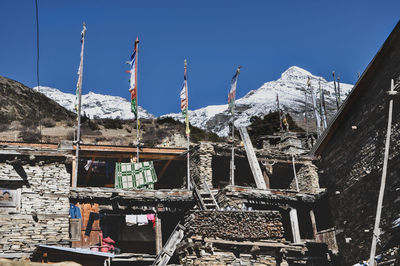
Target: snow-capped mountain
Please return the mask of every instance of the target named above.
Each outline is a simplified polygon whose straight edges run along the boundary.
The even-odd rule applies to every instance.
[[[131,103],[127,99],[117,96],[106,95],[89,92],[88,94],[82,95],[82,115],[84,113],[91,118],[97,117],[102,118],[110,118],[131,119],[135,117],[131,111]],[[74,106],[75,104],[75,95],[71,93],[65,93],[55,88],[40,86],[40,92],[49,98],[55,101],[68,110],[75,112]],[[156,117],[151,114],[140,106],[139,107],[139,118],[152,119]],[[39,91],[38,87],[34,87],[34,91]]]
[[[323,78],[313,75],[309,72],[296,66],[292,66],[285,71],[278,80],[268,82],[263,84],[259,89],[249,91],[244,97],[236,100],[235,111],[235,125],[246,126],[250,124],[250,118],[253,116],[263,116],[277,109],[276,96],[279,95],[280,108],[291,115],[300,126],[304,118],[306,95],[305,90],[307,86],[307,80],[309,76],[311,80],[311,86],[314,91],[316,97],[317,105],[319,105],[320,91],[319,87],[324,90],[327,109],[327,113],[328,120],[336,111],[336,105],[334,85],[333,81],[329,82]],[[228,123],[230,116],[227,110],[227,104],[222,105],[213,105],[191,111],[189,111],[190,121],[192,125],[216,133],[221,136],[227,136],[229,132]],[[351,84],[340,83],[340,88],[341,100],[343,101],[353,87]],[[314,117],[312,106],[311,92],[307,89],[307,95],[308,117]],[[166,114],[162,117],[171,117],[177,120],[183,121],[183,117],[180,113]]]
[[[297,66],[292,66],[282,73],[279,79],[265,83],[258,89],[249,91],[244,97],[236,100],[235,109],[235,125],[240,126],[246,126],[250,124],[250,119],[253,115],[262,117],[270,112],[277,109],[276,99],[276,95],[279,95],[280,108],[291,115],[300,126],[305,127],[303,123],[305,108],[307,80],[309,76],[311,81],[311,86],[315,93],[317,105],[320,103],[320,87],[324,91],[328,115],[327,113],[328,120],[336,111],[336,105],[334,85],[333,81],[329,82],[321,77],[313,75],[309,72]],[[90,117],[132,119],[133,115],[130,110],[130,102],[122,97],[106,95],[90,92],[82,97],[82,111]],[[229,132],[228,123],[231,117],[227,110],[227,104],[222,105],[211,105],[195,110],[189,111],[190,119],[191,124],[202,129],[216,133],[221,136],[227,136]],[[75,95],[70,93],[66,93],[54,88],[40,86],[40,92],[42,93],[70,111],[74,111]],[[341,100],[343,101],[353,87],[351,84],[340,83]],[[312,119],[315,117],[313,112],[311,92],[307,88],[307,95],[308,117]],[[139,116],[142,118],[152,119],[156,117],[139,106]],[[184,120],[181,113],[164,114],[162,117],[170,117],[183,122]],[[309,124],[309,128],[312,129],[313,125]],[[38,91],[37,86],[33,89]]]

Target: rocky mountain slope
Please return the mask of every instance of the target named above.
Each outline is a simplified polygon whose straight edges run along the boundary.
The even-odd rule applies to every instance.
[[[39,119],[39,111],[41,119],[50,118],[58,121],[74,120],[75,115],[58,104],[58,103],[35,91],[21,83],[5,77],[0,76],[0,123],[8,123],[15,120],[25,120],[27,119],[35,121]]]
[[[328,120],[336,111],[335,95],[333,81],[329,82],[323,78],[313,75],[309,72],[296,66],[292,66],[283,73],[279,79],[265,83],[259,88],[251,91],[241,98],[236,100],[236,104],[235,125],[241,125],[246,126],[250,124],[250,117],[255,116],[262,117],[272,111],[276,110],[276,95],[279,95],[280,106],[285,112],[289,113],[300,126],[305,127],[303,122],[305,109],[305,90],[308,77],[311,77],[311,83],[317,97],[317,104],[319,104],[320,91],[319,84],[325,93],[326,104],[328,111]],[[230,117],[227,110],[227,104],[222,105],[212,105],[195,110],[189,111],[191,124],[202,129],[216,133],[221,136],[227,136],[229,131],[228,124]],[[342,102],[354,85],[341,83],[340,86]],[[312,106],[311,95],[307,88],[308,102],[308,116],[313,119],[314,115],[311,111]],[[177,120],[183,121],[183,117],[180,113],[166,114],[162,117],[171,117]],[[239,82],[238,90],[241,90]]]
[[[61,92],[51,88],[41,88],[41,92],[47,92],[51,98],[58,100],[60,104],[40,93],[16,81],[0,76],[0,139],[9,141],[44,142],[58,143],[62,140],[73,140],[75,135],[76,115],[60,105],[64,105],[72,111],[74,103],[74,95]],[[90,118],[82,117],[81,135],[83,143],[93,144],[122,145],[136,145],[136,125],[134,121],[114,118],[132,118],[124,114],[131,115],[129,101],[119,97],[90,93],[83,97],[83,109]],[[186,146],[185,131],[185,124],[169,118],[157,119],[152,115],[142,110],[145,116],[141,121],[140,139],[142,144],[148,146],[165,146],[182,147]],[[196,142],[203,140],[222,141],[219,137],[212,133],[205,132],[195,127],[191,127],[193,134],[191,141]],[[104,118],[97,118],[93,116],[101,114]],[[119,108],[113,109],[116,105]]]
[[[82,115],[84,113],[91,118],[108,118],[131,119],[135,117],[131,111],[131,103],[126,99],[121,97],[99,94],[92,92],[88,92],[90,93],[82,95]],[[65,93],[55,88],[40,86],[40,92],[49,98],[55,101],[68,110],[74,112],[75,98],[75,94],[69,93]],[[139,107],[139,118],[152,119],[156,117],[151,114],[140,106]],[[34,91],[39,91],[39,87],[34,87]]]

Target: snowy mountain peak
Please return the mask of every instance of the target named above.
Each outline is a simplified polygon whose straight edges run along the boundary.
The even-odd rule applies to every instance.
[[[131,111],[131,103],[123,97],[99,94],[91,91],[87,94],[82,95],[82,112],[91,118],[97,117],[102,118],[134,119],[134,115]],[[69,93],[65,93],[57,89],[49,87],[40,86],[40,92],[56,102],[68,110],[75,112],[74,106],[75,104],[75,94]],[[151,114],[140,106],[139,107],[139,118],[152,119],[156,117]],[[34,87],[34,91],[39,91],[38,87]]]
[[[311,80],[315,80],[319,79],[322,81],[326,82],[326,80],[325,79],[321,77],[315,76],[308,71],[297,66],[291,66],[285,71],[281,74],[281,78],[278,80],[282,81],[286,81],[297,82],[306,83],[309,76]]]
[[[308,71],[296,66],[292,66],[285,71],[278,80],[270,81],[263,84],[260,88],[250,91],[243,97],[236,100],[235,126],[246,126],[250,124],[250,117],[255,116],[262,117],[277,108],[276,101],[276,96],[279,96],[280,107],[283,111],[289,113],[301,126],[304,116],[305,104],[305,95],[307,95],[308,101],[307,105],[309,112],[308,115],[311,119],[313,115],[310,111],[313,108],[311,102],[311,91],[313,91],[318,106],[320,102],[319,97],[322,89],[325,94],[326,104],[329,110],[335,110],[335,95],[333,82],[327,82],[323,77],[315,76]],[[204,107],[193,111],[189,111],[190,123],[198,127],[215,133],[221,136],[227,136],[229,132],[228,122],[231,117],[227,110],[227,104]],[[342,100],[344,99],[353,86],[350,84],[340,83]],[[183,121],[183,116],[179,113],[165,115],[173,118],[177,120]],[[308,77],[312,78],[310,90],[306,85]],[[328,118],[333,115],[332,111],[329,111]]]

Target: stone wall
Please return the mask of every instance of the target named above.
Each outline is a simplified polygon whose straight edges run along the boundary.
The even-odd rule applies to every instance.
[[[195,149],[190,159],[191,163],[191,175],[195,182],[198,186],[202,186],[204,180],[211,189],[212,187],[212,156],[214,152],[214,148],[212,143],[206,142],[201,142]]]
[[[2,181],[1,188],[18,188],[20,191],[20,207],[18,211],[7,211],[5,207],[0,207],[3,211],[0,215],[0,257],[15,257],[28,256],[34,250],[36,245],[41,244],[52,244],[63,245],[68,244],[69,238],[69,200],[70,174],[66,171],[65,164],[54,163],[26,164],[11,165],[4,163],[0,163],[0,178]]]
[[[300,192],[317,193],[319,190],[319,181],[318,170],[316,166],[310,162],[305,162],[303,165],[296,174],[298,182],[299,190]],[[290,189],[295,190],[296,190],[296,182],[294,178],[293,179],[290,185]]]
[[[254,265],[258,266],[265,265],[278,265],[285,266],[289,265],[285,262],[278,264],[276,259],[274,256],[263,254],[258,254],[256,255],[248,253],[249,254],[244,254],[240,253],[240,255],[234,254],[238,252],[230,251],[216,252],[210,253],[206,251],[207,249],[205,248],[200,251],[200,256],[194,252],[190,254],[186,254],[180,258],[180,263],[183,265]]]
[[[279,239],[283,238],[283,227],[280,213],[276,211],[196,211],[190,214],[190,233],[204,237],[209,237],[226,239],[231,240],[239,240],[254,241],[264,239]]]
[[[382,171],[385,139],[387,127],[389,98],[386,93],[390,88],[390,79],[400,77],[400,27],[396,27],[393,37],[382,49],[377,59],[370,67],[359,82],[358,95],[356,100],[346,106],[346,113],[344,118],[339,124],[332,137],[319,155],[321,156],[318,166],[321,171],[320,178],[320,185],[327,188],[336,228],[339,250],[344,260],[343,265],[350,265],[369,257]],[[381,224],[382,230],[387,232],[394,220],[400,217],[400,164],[400,99],[397,95],[394,99],[393,122],[387,178],[383,204]],[[385,232],[381,237],[381,245],[377,246],[377,254],[381,253],[381,247],[390,240]]]

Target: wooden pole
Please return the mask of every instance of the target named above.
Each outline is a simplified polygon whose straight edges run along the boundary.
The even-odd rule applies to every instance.
[[[136,129],[137,145],[137,149],[136,162],[139,163],[139,151],[140,141],[139,136],[140,138],[139,131],[139,118],[138,99],[138,85],[137,81],[138,67],[138,52],[139,42],[138,37],[135,42],[136,57],[135,64],[135,73],[136,71],[135,78],[136,96]]]
[[[189,190],[191,189],[190,168],[190,132],[187,130],[186,135],[187,133],[187,189]],[[189,128],[189,124],[188,101],[188,92],[187,75],[187,61],[185,58],[184,63],[185,80],[186,92],[186,102],[187,100],[186,109],[186,127]]]
[[[375,259],[376,247],[377,241],[380,235],[380,228],[379,228],[381,216],[385,186],[387,171],[387,167],[389,155],[390,142],[391,132],[392,117],[393,105],[393,98],[391,98],[389,102],[389,110],[388,117],[387,132],[385,146],[383,166],[382,173],[380,189],[378,199],[376,215],[371,247],[369,266],[375,266]],[[392,78],[391,83],[391,90],[387,93],[391,96],[397,95],[397,91],[394,91],[394,81]]]
[[[162,229],[161,220],[158,216],[158,213],[156,213],[155,216],[155,235],[156,253],[158,254],[161,252],[162,248]]]
[[[341,104],[341,100],[340,85],[340,77],[338,74],[337,79],[338,85],[337,89],[338,95],[338,100],[339,108]]]
[[[234,159],[234,119],[232,119],[232,139],[231,156],[231,163],[230,168],[231,172],[230,177],[231,177],[230,184],[233,185],[235,184],[234,179],[234,172],[235,168]],[[234,117],[232,114],[232,118]]]
[[[316,120],[316,124],[317,136],[319,137],[321,135],[320,128],[321,121],[320,116],[318,113],[317,107],[315,94],[313,89],[311,85],[311,80],[308,84],[309,86],[312,98],[313,107],[314,111],[314,113]]]
[[[325,99],[325,94],[323,88],[321,88],[320,84],[320,80],[319,82],[320,92],[321,111],[322,117],[324,129],[328,128],[327,127],[326,108]]]
[[[313,231],[313,235],[314,239],[316,239],[317,233],[317,229],[315,215],[313,210],[311,208],[310,213],[310,217]]]
[[[308,143],[308,119],[307,114],[308,112],[307,107],[307,103],[308,99],[307,94],[308,81],[307,80],[307,85],[305,89],[305,112],[304,117],[306,125],[306,137]]]
[[[294,175],[296,187],[297,192],[301,191],[299,189],[299,188],[297,176],[296,172],[295,163],[294,155],[292,155],[292,163]]]
[[[230,175],[230,184],[233,185],[235,184],[234,179],[235,164],[234,163],[234,116],[235,98],[235,94],[231,97],[233,97],[232,102],[233,100],[233,105],[231,110],[232,116],[232,147],[231,156]],[[233,87],[234,88],[234,92],[236,92],[237,80],[238,76],[240,73],[241,66],[239,66],[236,71],[236,73],[234,77],[236,76],[236,79],[234,84],[231,83],[231,91]]]
[[[338,95],[338,94],[336,86],[335,71],[332,72],[333,78],[334,88],[336,101],[337,109],[338,111],[340,106],[339,104]]]
[[[277,111],[278,111],[280,124],[280,130],[283,131],[282,118],[281,112],[280,109],[279,99],[279,95],[277,93],[276,95]]]
[[[270,189],[270,181],[269,177],[266,172],[266,169],[263,170],[263,175],[264,179],[267,189]]]
[[[72,174],[73,172],[72,176],[71,185],[74,186],[74,184],[77,184],[76,178],[77,178],[75,170],[76,166],[76,157],[74,156],[72,156]]]
[[[72,187],[77,187],[78,172],[79,166],[79,150],[80,142],[81,114],[81,101],[82,89],[83,69],[83,65],[84,45],[86,30],[86,26],[84,22],[83,24],[83,29],[81,34],[82,36],[81,56],[79,70],[79,74],[77,87],[78,91],[78,95],[77,126],[77,131],[76,144],[75,165],[75,170],[72,179]]]
[[[291,224],[293,238],[293,242],[296,243],[300,243],[301,241],[300,231],[299,226],[298,220],[297,211],[295,208],[291,208],[289,212],[289,213]]]

